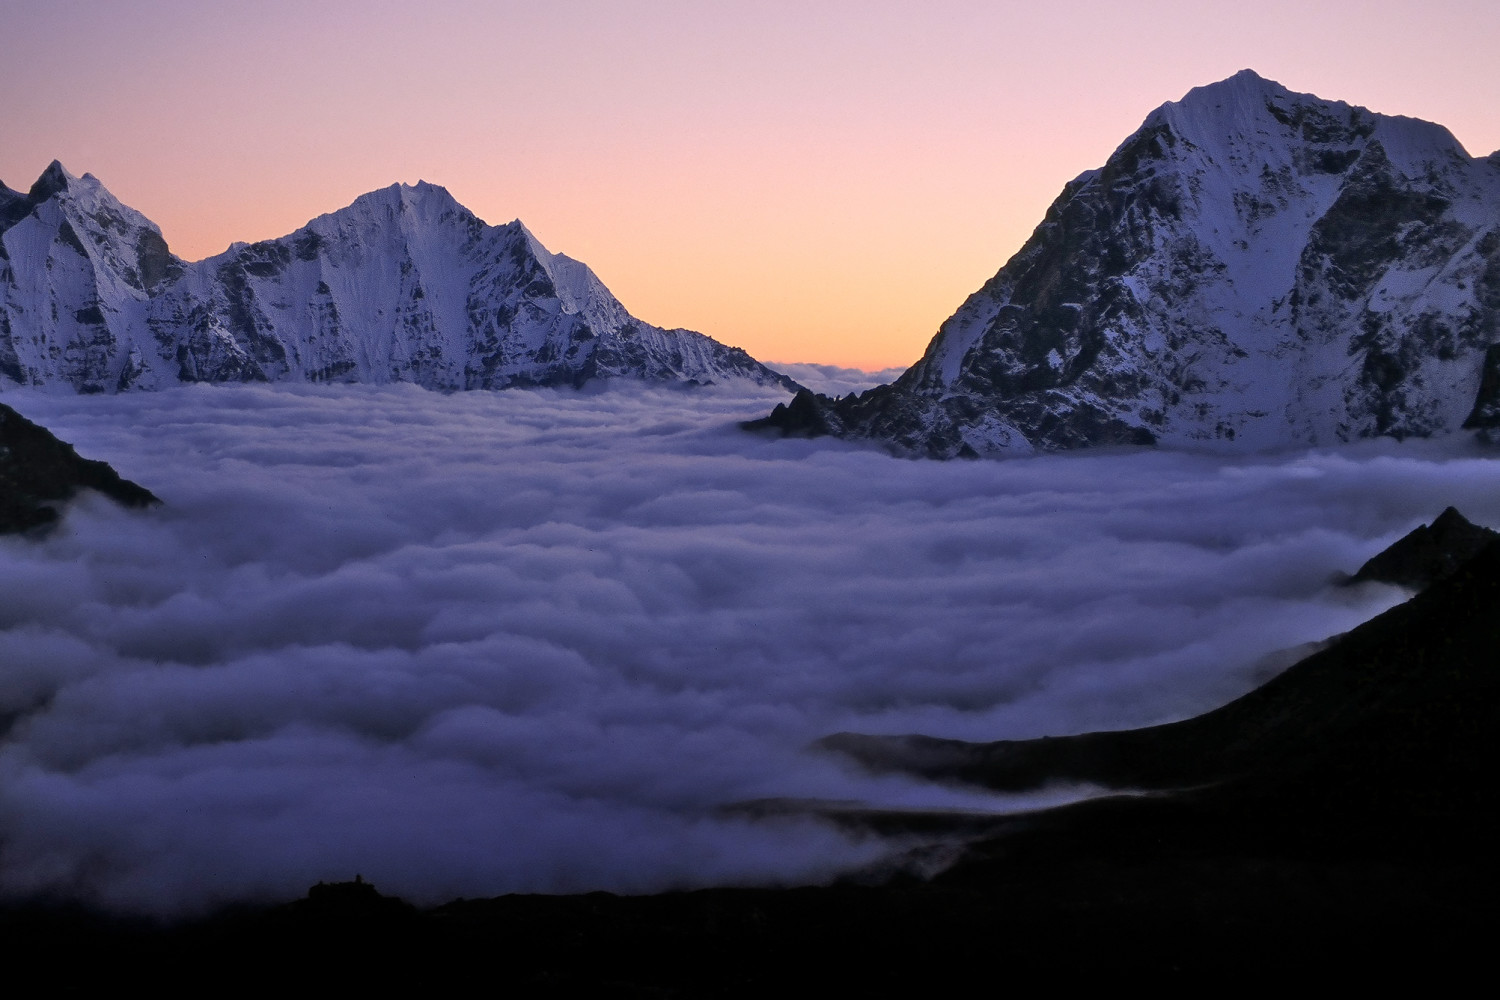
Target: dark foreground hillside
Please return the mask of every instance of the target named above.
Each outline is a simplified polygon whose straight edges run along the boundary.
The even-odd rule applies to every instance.
[[[375,989],[384,994],[464,988],[499,996],[995,995],[1038,984],[1190,984],[1217,990],[1323,981],[1351,984],[1420,976],[1427,984],[1489,970],[1496,928],[1498,727],[1500,711],[1500,544],[1493,544],[1418,596],[1363,625],[1244,698],[1195,720],[1131,732],[998,745],[843,736],[827,742],[873,766],[913,770],[934,779],[1020,788],[1060,777],[1150,789],[1023,816],[979,821],[971,817],[836,814],[837,821],[912,832],[917,843],[968,842],[959,861],[928,881],[897,873],[818,888],[713,890],[652,896],[502,897],[417,910],[360,882],[318,887],[302,901],[169,928],[112,921],[79,911],[30,906],[0,915],[8,969],[43,975],[53,991],[80,993],[123,982],[150,983],[163,993]]]
[[[146,507],[160,502],[146,489],[119,476],[107,463],[80,458],[73,447],[5,405],[0,403],[0,534],[45,531],[59,520],[59,507],[85,489],[93,489],[128,507]]]

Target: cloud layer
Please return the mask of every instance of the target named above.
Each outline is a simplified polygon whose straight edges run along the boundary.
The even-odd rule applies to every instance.
[[[838,396],[860,392],[878,385],[894,382],[906,369],[902,366],[871,371],[828,364],[810,363],[775,363],[770,366],[806,387],[823,395]]]
[[[518,891],[645,890],[713,884],[816,881],[876,860],[888,847],[797,819],[756,822],[719,811],[738,800],[786,796],[1001,809],[1027,804],[860,775],[802,748],[830,731],[909,732],[991,740],[1139,725],[1201,712],[1262,680],[1268,653],[1343,631],[1402,597],[1394,588],[1332,589],[1328,581],[1451,502],[1475,520],[1500,525],[1500,466],[1461,443],[1376,443],[1336,451],[1242,459],[1143,451],[952,464],[901,460],[841,442],[771,441],[734,428],[781,396],[639,388],[440,394],[397,388],[194,388],[108,398],[9,393],[7,403],[161,495],[167,506],[142,515],[85,499],[48,541],[0,540],[0,893],[63,895],[126,911],[186,914],[230,900],[293,897],[315,880],[363,876],[418,902]]]

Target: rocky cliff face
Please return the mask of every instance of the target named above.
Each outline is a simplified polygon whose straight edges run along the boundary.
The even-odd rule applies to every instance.
[[[943,325],[922,358],[892,385],[838,400],[808,395],[759,424],[794,433],[827,433],[878,440],[903,453],[946,457],[1117,444],[1161,444],[1251,449],[1323,444],[1381,435],[1403,437],[1500,424],[1500,359],[1485,359],[1500,334],[1500,155],[1475,160],[1440,126],[1298,94],[1246,71],[1156,109],[1104,164],[1069,183],[1021,251]]]
[[[688,384],[737,380],[796,387],[743,352],[691,331],[662,329],[634,319],[583,263],[547,251],[519,221],[495,228],[482,222],[439,187],[422,183],[377,190],[281,239],[236,247],[207,260],[187,264],[171,254],[156,225],[116,200],[93,176],[74,177],[55,162],[24,196],[0,185],[0,383],[69,384],[82,393],[160,387],[181,382],[410,382],[442,390],[564,384],[621,376]]]

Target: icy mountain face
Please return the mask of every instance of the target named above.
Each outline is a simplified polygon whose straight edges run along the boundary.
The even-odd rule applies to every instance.
[[[892,385],[840,400],[805,396],[766,422],[784,430],[878,439],[905,453],[940,457],[1138,443],[1254,449],[1330,443],[1378,435],[1428,435],[1500,421],[1500,297],[1500,157],[1472,159],[1441,126],[1300,95],[1246,71],[1158,108],[1104,165],[1069,183],[1023,249],[943,325],[922,359]]]
[[[105,462],[80,458],[73,447],[5,405],[0,403],[0,534],[45,532],[58,522],[61,506],[84,489],[93,489],[128,507],[146,507],[161,503],[150,491],[120,476]]]
[[[55,162],[26,196],[0,187],[0,379],[27,384],[68,383],[79,391],[110,391],[203,381],[413,382],[440,391],[581,383],[593,378],[625,376],[697,384],[739,380],[795,388],[795,384],[738,350],[691,331],[661,329],[634,319],[583,263],[547,252],[519,221],[495,228],[483,223],[438,186],[398,185],[371,193],[281,239],[235,247],[192,265],[173,258],[155,225],[115,200],[93,177],[74,178]]]
[[[120,203],[91,175],[75,178],[54,161],[24,196],[0,184],[0,379],[21,382],[66,381],[82,392],[104,391],[114,386],[122,353],[129,355],[145,325],[149,297],[182,275],[183,264],[170,254],[158,228],[143,216]]]

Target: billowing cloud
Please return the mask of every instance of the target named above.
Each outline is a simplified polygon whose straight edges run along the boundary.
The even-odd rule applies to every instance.
[[[816,881],[876,860],[888,846],[794,817],[758,821],[721,807],[756,798],[809,797],[898,805],[1007,809],[1030,803],[871,777],[803,748],[838,729],[1006,739],[1144,724],[1201,712],[1257,684],[1269,653],[1345,630],[1401,598],[1393,588],[1334,589],[1329,581],[1450,502],[1478,521],[1500,524],[1500,465],[1462,443],[1373,443],[1332,451],[1240,458],[1130,450],[979,463],[907,461],[838,441],[778,441],[739,432],[735,421],[762,413],[778,396],[636,387],[443,395],[400,387],[208,388],[108,397],[8,393],[10,404],[159,494],[167,505],[144,514],[85,499],[45,542],[0,539],[0,893],[60,894],[123,910],[183,914],[232,899],[290,898],[316,880],[363,876],[420,902],[514,891],[645,890],[712,884]]]
[[[823,395],[838,396],[860,392],[875,386],[895,381],[906,369],[902,366],[870,371],[828,364],[812,363],[775,363],[772,367],[796,380],[800,384]]]

